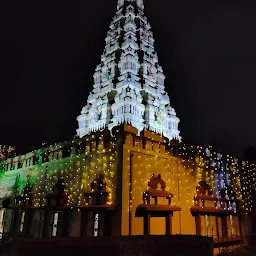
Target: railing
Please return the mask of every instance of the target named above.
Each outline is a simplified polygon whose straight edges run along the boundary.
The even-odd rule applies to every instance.
[[[219,256],[247,256],[247,255],[249,256],[250,254],[251,253],[245,250],[247,249],[241,248],[239,249],[234,249],[230,251],[226,249],[224,249],[218,254],[216,255]]]
[[[256,256],[256,242],[255,244],[256,238],[256,234],[253,234],[246,237],[238,236],[234,236],[223,239],[219,239],[215,236],[213,237],[214,247],[214,255],[217,256]],[[248,246],[245,241],[250,241]],[[250,244],[251,242],[252,244],[251,246]]]
[[[233,245],[237,245],[244,244],[244,241],[242,236],[236,235],[235,236],[231,236],[226,238],[220,238],[220,239],[216,237],[213,237],[213,240],[215,245],[222,244]]]

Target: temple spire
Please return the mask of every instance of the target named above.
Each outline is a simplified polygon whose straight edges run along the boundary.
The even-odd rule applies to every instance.
[[[174,109],[170,104],[170,98],[166,92],[164,83],[165,79],[162,68],[159,63],[157,54],[154,47],[154,39],[150,24],[144,15],[143,8],[143,0],[118,0],[118,9],[115,16],[112,20],[105,40],[106,44],[100,63],[96,68],[94,76],[94,82],[93,89],[88,98],[87,103],[78,117],[79,128],[77,130],[77,136],[82,137],[93,132],[105,129],[111,130],[116,127],[124,123],[129,124],[138,129],[138,134],[145,129],[161,134],[170,140],[175,139],[181,140],[178,128],[179,120]]]

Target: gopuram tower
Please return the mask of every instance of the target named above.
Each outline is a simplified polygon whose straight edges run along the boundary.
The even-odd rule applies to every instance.
[[[178,128],[179,120],[174,109],[170,105],[170,99],[164,87],[165,76],[162,68],[158,62],[158,57],[154,47],[154,39],[150,24],[144,14],[144,7],[143,0],[118,0],[117,11],[111,23],[105,40],[106,44],[104,51],[101,57],[101,62],[96,68],[94,76],[94,83],[92,92],[89,95],[86,106],[82,110],[77,119],[79,124],[77,131],[77,136],[81,138],[93,132],[105,129],[112,130],[112,128],[123,124],[129,124],[137,129],[139,133],[145,129],[164,136],[170,140],[174,139],[179,140],[181,139]]]

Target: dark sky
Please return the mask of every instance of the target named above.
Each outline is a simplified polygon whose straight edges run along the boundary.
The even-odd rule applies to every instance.
[[[0,143],[14,145],[19,153],[40,147],[42,142],[52,143],[71,139],[75,134],[77,126],[76,118],[82,108],[93,85],[93,74],[104,48],[104,39],[112,17],[115,13],[117,0],[85,0],[69,1],[61,0],[49,1],[41,0],[31,1],[9,0],[0,4],[0,25],[1,37],[0,48],[1,124]],[[256,127],[255,108],[256,86],[256,1],[238,1],[145,0],[145,12],[151,24],[156,40],[156,49],[166,77],[166,89],[169,93],[172,105],[181,121],[180,126],[181,134],[185,140],[200,144],[211,144],[221,149],[239,155],[247,146],[256,146]]]

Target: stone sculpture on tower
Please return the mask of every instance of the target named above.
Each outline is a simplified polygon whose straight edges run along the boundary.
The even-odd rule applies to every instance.
[[[124,123],[130,124],[136,128],[140,132],[145,129],[162,135],[166,137],[170,140],[174,139],[181,140],[178,128],[179,120],[174,109],[170,105],[170,100],[164,85],[165,76],[161,67],[158,62],[158,56],[154,49],[154,39],[150,24],[144,14],[144,7],[143,0],[118,0],[117,10],[116,14],[111,23],[106,39],[106,45],[103,53],[101,57],[101,62],[96,68],[94,76],[94,84],[92,92],[89,95],[86,106],[82,109],[81,114],[77,119],[79,124],[77,131],[77,136],[82,137],[93,132],[105,129],[111,130],[114,127]]]

